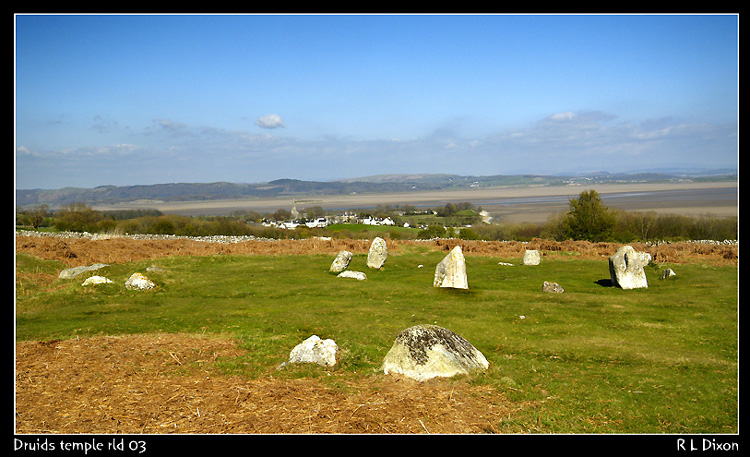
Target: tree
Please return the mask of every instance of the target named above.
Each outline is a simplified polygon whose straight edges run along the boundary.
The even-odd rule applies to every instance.
[[[578,198],[574,199],[569,199],[569,204],[570,210],[564,219],[566,236],[575,240],[598,241],[603,241],[610,238],[616,226],[616,217],[615,213],[602,204],[601,199],[596,191],[592,190],[580,193]]]
[[[34,229],[36,229],[44,223],[45,219],[48,215],[48,205],[42,204],[29,211],[29,220]]]
[[[97,223],[102,217],[100,213],[87,206],[83,203],[71,203],[65,208],[58,210],[55,216],[55,226],[59,231],[95,232],[97,228]]]

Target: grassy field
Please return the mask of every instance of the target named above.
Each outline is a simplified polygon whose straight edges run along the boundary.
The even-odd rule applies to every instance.
[[[467,257],[469,291],[432,288],[434,268],[445,254],[415,247],[390,257],[381,271],[366,269],[366,255],[355,255],[349,269],[367,272],[367,281],[338,278],[326,271],[334,257],[326,255],[247,255],[180,256],[115,265],[69,280],[38,281],[34,278],[56,276],[63,265],[17,252],[16,313],[16,341],[67,339],[86,336],[161,333],[195,333],[234,338],[247,354],[219,361],[223,373],[255,379],[266,377],[314,378],[327,383],[326,368],[311,366],[293,370],[276,371],[294,346],[311,335],[334,339],[340,348],[336,373],[352,378],[377,375],[382,360],[399,331],[416,324],[436,324],[460,334],[480,350],[490,362],[490,370],[469,380],[474,385],[492,386],[513,401],[536,405],[495,420],[491,430],[504,433],[738,433],[738,292],[737,267],[693,263],[647,268],[649,289],[626,290],[610,287],[607,260],[546,259],[538,266],[522,266],[518,258]],[[163,271],[146,273],[158,286],[150,291],[129,291],[122,284],[131,274],[155,263]],[[94,273],[113,279],[113,284],[82,287],[81,282]],[[566,290],[562,295],[542,292],[543,281],[556,281]],[[658,279],[662,269],[671,266],[678,274],[669,280]]]

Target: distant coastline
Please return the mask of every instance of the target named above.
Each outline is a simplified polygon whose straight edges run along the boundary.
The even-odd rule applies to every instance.
[[[496,189],[553,188],[575,185],[630,184],[721,182],[737,182],[737,173],[718,169],[713,175],[708,172],[688,174],[684,173],[644,172],[621,174],[599,172],[576,175],[537,175],[531,174],[513,175],[469,176],[441,174],[401,174],[383,175],[332,181],[306,181],[295,179],[280,179],[268,182],[251,184],[223,182],[201,183],[175,183],[121,186],[101,186],[93,188],[29,189],[16,189],[16,206],[23,207],[44,204],[52,208],[65,206],[71,203],[84,203],[90,205],[105,205],[127,203],[146,203],[239,200],[263,200],[277,198],[315,199],[320,196],[374,195],[448,191],[453,192]]]
[[[181,201],[165,202],[133,202],[92,206],[98,210],[154,208],[167,214],[218,216],[230,214],[235,211],[272,212],[281,208],[289,209],[296,200],[298,207],[320,206],[327,210],[336,209],[374,208],[378,205],[411,205],[419,207],[441,206],[449,202],[468,201],[481,206],[498,218],[506,221],[539,223],[545,221],[550,215],[568,209],[568,198],[576,197],[581,191],[593,189],[600,193],[605,204],[622,210],[638,210],[689,215],[711,214],[715,216],[724,217],[737,215],[737,182],[727,181],[711,182],[686,182],[582,184],[562,186],[513,186],[456,190],[444,190],[345,195],[287,196],[268,198]]]

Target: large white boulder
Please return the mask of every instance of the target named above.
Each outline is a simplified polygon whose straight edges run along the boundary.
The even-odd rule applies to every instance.
[[[367,260],[367,265],[369,268],[380,269],[384,264],[386,260],[388,255],[387,248],[385,240],[377,236],[373,241],[369,250]]]
[[[316,335],[313,335],[293,348],[288,361],[279,366],[279,369],[288,363],[314,363],[326,366],[332,366],[336,364],[336,356],[338,348],[334,340],[330,339],[323,340]]]
[[[333,273],[339,273],[345,270],[348,266],[353,256],[352,252],[345,250],[341,250],[337,255],[330,267],[329,271]]]
[[[385,357],[381,368],[385,374],[399,374],[421,382],[437,377],[449,377],[461,374],[467,374],[487,369],[489,364],[484,355],[464,338],[449,330],[435,325],[418,325],[406,329],[399,334]]]
[[[632,246],[627,245],[620,248],[616,253],[609,257],[609,267],[612,284],[624,289],[648,288],[647,280],[644,268],[651,260],[650,254],[643,252],[636,251]]]
[[[437,287],[468,289],[468,282],[466,268],[466,263],[460,246],[456,246],[436,267],[433,285]]]

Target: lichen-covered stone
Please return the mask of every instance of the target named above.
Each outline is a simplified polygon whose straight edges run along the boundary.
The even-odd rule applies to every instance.
[[[489,364],[483,354],[479,351],[464,338],[449,330],[435,325],[418,325],[406,329],[399,334],[384,359],[382,367],[385,374],[399,374],[419,381],[423,381],[436,377],[449,377],[461,374],[469,374],[476,371],[487,370]]]
[[[543,292],[554,293],[564,293],[564,289],[557,283],[556,282],[552,282],[544,281],[542,288]]]
[[[141,273],[137,272],[132,274],[126,282],[125,285],[126,288],[132,290],[147,290],[155,287],[155,284],[144,275]]]

